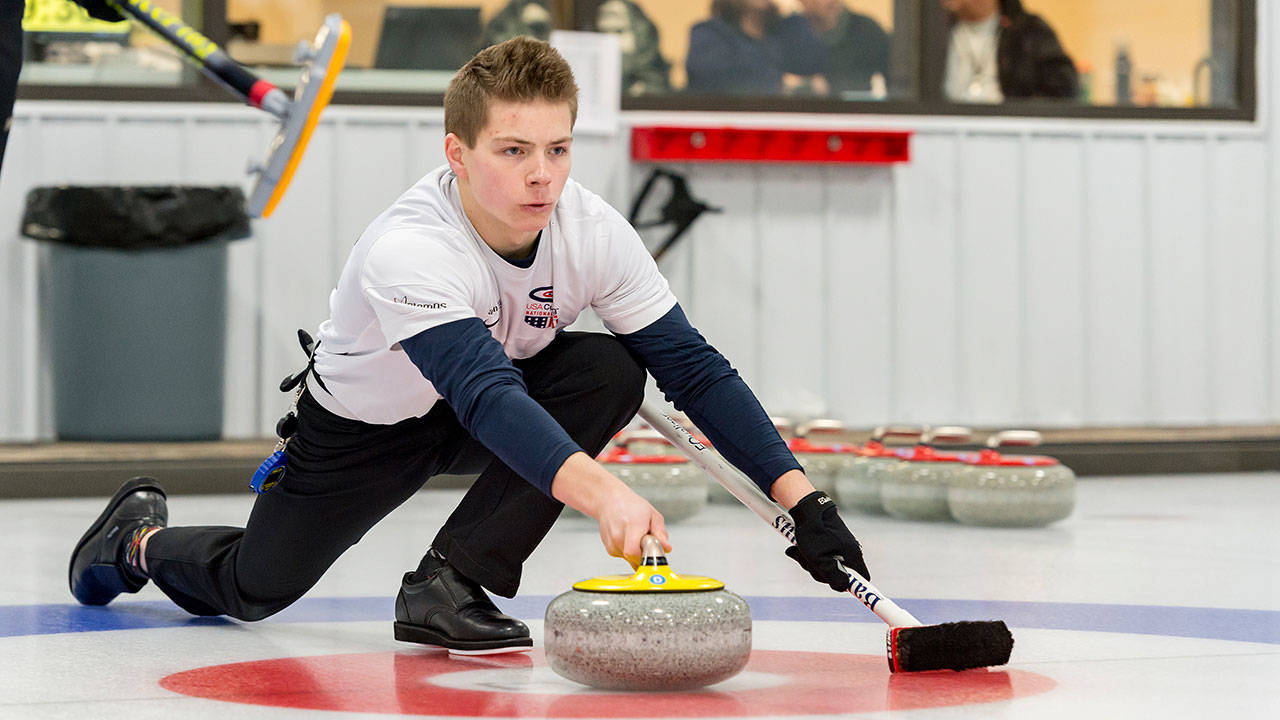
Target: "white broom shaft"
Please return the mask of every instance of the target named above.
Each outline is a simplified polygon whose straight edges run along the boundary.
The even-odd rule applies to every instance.
[[[791,543],[795,544],[793,521],[787,512],[764,494],[759,487],[726,462],[718,452],[696,438],[683,427],[650,402],[645,401],[638,412],[640,416],[744,504],[769,524]],[[921,622],[882,593],[858,573],[842,565],[841,569],[848,574],[851,582],[849,592],[891,627],[920,626]]]

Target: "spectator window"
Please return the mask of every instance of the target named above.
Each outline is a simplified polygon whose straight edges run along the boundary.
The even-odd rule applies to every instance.
[[[553,0],[393,0],[386,2],[363,0],[226,0],[227,16],[232,38],[227,45],[230,55],[271,81],[288,85],[296,80],[296,69],[290,67],[297,42],[311,39],[326,13],[339,12],[352,26],[352,39],[346,68],[340,76],[337,91],[440,95],[457,69],[481,48],[523,33],[547,40],[552,29],[568,26],[556,19],[561,11]],[[339,101],[361,102],[361,97],[340,95]]]
[[[854,100],[871,101],[915,96],[913,27],[895,28],[895,16],[901,7],[915,4],[896,0],[695,0],[677,3],[670,0],[580,0],[575,16],[579,29],[620,33],[624,50],[624,94],[628,99],[669,97],[698,98],[700,104],[715,96],[764,99]]]
[[[268,80],[289,88],[297,80],[296,46],[310,41],[327,13],[340,12],[354,30],[348,63],[337,84],[336,104],[437,105],[454,71],[478,49],[520,33],[546,38],[555,29],[607,32],[621,36],[623,109],[1252,120],[1256,111],[1257,0],[728,0],[175,0],[152,0],[220,43],[232,57]],[[70,0],[27,0],[23,98],[229,100],[173,49],[140,26],[126,30],[78,21],[57,26],[47,20],[60,12],[88,19]],[[981,17],[982,8],[997,8],[994,17]]]
[[[1181,108],[1238,107],[1239,38],[1245,3],[1238,0],[1034,0],[933,0],[941,9],[934,17],[933,47],[942,49],[940,61],[933,63],[935,85],[946,100],[955,103],[995,103],[1028,99],[1058,99],[1088,106]]]

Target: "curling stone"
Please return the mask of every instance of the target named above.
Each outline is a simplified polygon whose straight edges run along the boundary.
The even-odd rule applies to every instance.
[[[902,458],[910,454],[911,447],[892,447],[886,444],[896,440],[918,441],[926,429],[918,426],[880,426],[873,431],[871,439],[859,449],[858,453],[849,466],[836,480],[836,499],[841,508],[852,508],[867,514],[884,515],[885,511],[880,498],[880,488],[889,471],[903,462]]]
[[[909,455],[903,458],[905,462],[890,469],[880,487],[880,499],[885,511],[893,517],[911,520],[947,520],[951,518],[948,499],[949,483],[952,475],[962,468],[967,454],[936,450],[935,444],[962,444],[970,441],[973,432],[968,428],[945,425],[925,433]]]
[[[1015,431],[1000,432],[988,438],[987,447],[952,476],[948,490],[948,502],[951,515],[959,522],[972,525],[1016,527],[1042,526],[1068,517],[1074,508],[1076,479],[1072,470],[1051,457],[1030,455],[1006,455],[999,452],[1000,447],[1039,445],[1042,439],[1038,431]]]
[[[550,667],[564,678],[598,688],[618,690],[688,690],[724,681],[741,671],[750,656],[752,624],[746,601],[725,589],[722,582],[704,577],[677,575],[671,571],[658,540],[646,535],[642,562],[633,575],[600,577],[576,583],[572,590],[556,597],[547,607],[544,628],[545,655]]]

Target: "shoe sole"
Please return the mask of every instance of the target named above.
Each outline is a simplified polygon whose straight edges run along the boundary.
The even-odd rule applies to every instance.
[[[532,651],[532,643],[531,637],[512,638],[500,640],[457,640],[422,627],[396,621],[394,625],[394,636],[395,640],[439,647],[448,650],[451,654],[468,655],[482,655]]]
[[[123,485],[112,497],[107,506],[78,541],[72,553],[68,569],[68,588],[76,598],[72,574],[75,560],[81,550],[90,539],[102,529],[106,522],[118,507],[128,496],[141,489],[153,490],[167,499],[165,492],[153,478],[134,478]],[[114,564],[93,564],[86,570],[86,574],[101,584],[109,584],[119,574]],[[87,602],[77,597],[82,603],[93,605],[102,605],[108,603],[111,598],[101,602],[94,602],[97,598],[92,598]]]

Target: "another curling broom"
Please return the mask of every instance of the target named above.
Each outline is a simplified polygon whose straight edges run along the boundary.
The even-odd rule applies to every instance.
[[[250,217],[269,217],[287,189],[321,113],[330,100],[337,77],[344,65],[351,38],[350,25],[337,14],[328,15],[311,46],[304,52],[304,66],[292,99],[275,85],[256,76],[234,61],[213,42],[169,13],[146,0],[107,0],[121,14],[137,19],[196,62],[206,74],[250,105],[270,113],[281,121],[281,126],[269,147],[266,161],[251,168],[259,177],[248,199],[247,211]]]
[[[970,621],[925,625],[895,603],[859,574],[841,565],[851,582],[849,592],[891,627],[887,635],[888,662],[892,673],[949,669],[956,670],[1002,665],[1009,661],[1013,644],[1013,636],[1003,621]],[[729,465],[720,455],[655,406],[646,401],[639,410],[640,416],[748,507],[794,544],[794,526],[787,512],[771,500],[754,484]]]

